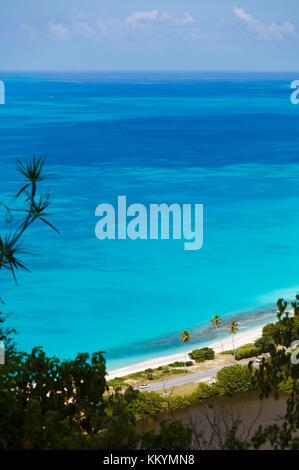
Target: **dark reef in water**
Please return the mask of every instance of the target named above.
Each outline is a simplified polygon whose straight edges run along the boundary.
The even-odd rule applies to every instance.
[[[150,355],[159,352],[159,355],[166,355],[173,352],[174,349],[178,347],[180,331],[151,340],[146,343],[142,342],[133,343],[123,347],[108,349],[106,353],[108,361],[125,358],[130,362],[130,358],[134,357],[134,363],[138,362],[138,356],[140,356],[140,361],[150,360]],[[220,331],[223,337],[227,334],[226,325],[232,320],[239,322],[239,333],[252,329],[257,328],[276,319],[275,306],[270,304],[253,310],[237,312],[222,317],[223,322]],[[210,324],[206,324],[196,327],[188,328],[191,334],[192,343],[189,345],[193,347],[199,345],[204,345],[212,341],[217,342],[218,340],[216,336],[214,327]],[[147,359],[143,356],[149,355]]]

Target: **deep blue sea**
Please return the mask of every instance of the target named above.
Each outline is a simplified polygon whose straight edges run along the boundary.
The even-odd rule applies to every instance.
[[[23,240],[24,248],[30,252],[25,261],[31,272],[18,274],[18,286],[6,272],[1,272],[0,294],[5,300],[7,309],[15,312],[13,321],[18,330],[18,342],[26,351],[41,344],[49,354],[69,359],[79,352],[105,351],[109,369],[161,355],[180,351],[179,332],[187,328],[194,333],[193,342],[204,342],[213,332],[207,326],[212,314],[238,318],[241,329],[252,327],[265,320],[264,305],[267,312],[280,295],[289,296],[295,294],[298,286],[299,182],[299,107],[290,103],[290,82],[299,78],[293,74],[141,73],[108,73],[1,73],[0,78],[6,84],[6,104],[0,107],[0,144],[1,200],[8,202],[24,180],[15,170],[15,160],[47,153],[47,170],[57,176],[41,184],[42,189],[52,194],[52,205],[48,219],[61,230],[59,235],[42,224],[36,224]],[[96,222],[95,207],[104,201],[116,205],[118,195],[127,195],[128,204],[139,202],[147,206],[151,203],[202,203],[204,207],[204,245],[200,251],[184,251],[181,240],[98,240],[94,233]]]

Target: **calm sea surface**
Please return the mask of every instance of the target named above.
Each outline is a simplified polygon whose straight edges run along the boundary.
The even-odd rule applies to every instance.
[[[44,225],[37,224],[23,242],[31,254],[25,257],[31,273],[19,273],[17,287],[6,273],[1,273],[0,295],[6,300],[7,309],[15,311],[14,320],[19,332],[18,343],[26,350],[41,344],[48,353],[71,359],[77,352],[105,350],[109,369],[157,356],[181,351],[177,332],[186,328],[194,330],[193,342],[206,342],[213,333],[206,327],[212,314],[237,317],[243,330],[265,320],[259,309],[276,301],[278,296],[295,294],[298,283],[299,181],[299,107],[290,103],[290,82],[299,75],[162,73],[17,74],[3,73],[0,77],[6,84],[6,105],[0,107],[0,146],[1,200],[8,201],[23,180],[15,171],[15,158],[27,159],[36,154],[48,153],[47,168],[57,176],[41,186],[52,194],[52,214],[49,218],[60,230],[59,236]],[[118,195],[126,195],[129,203],[204,203],[204,245],[200,251],[183,251],[183,241],[123,240],[100,241],[94,236],[96,206],[103,202],[116,203]]]

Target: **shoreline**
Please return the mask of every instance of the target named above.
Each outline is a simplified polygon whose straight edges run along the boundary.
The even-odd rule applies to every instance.
[[[134,373],[143,371],[148,368],[152,368],[153,369],[177,361],[184,361],[185,357],[184,352],[180,353],[162,356],[125,367],[113,370],[107,373],[106,380],[111,380],[117,377],[123,377]],[[261,336],[263,327],[264,325],[242,332],[237,333],[234,338],[235,342],[235,348],[254,341]],[[222,342],[224,350],[232,350],[232,340],[231,336],[222,339]],[[216,353],[221,352],[221,346],[219,340],[204,345],[213,348]],[[187,350],[187,361],[188,359],[188,352],[191,352],[192,348],[192,343]]]

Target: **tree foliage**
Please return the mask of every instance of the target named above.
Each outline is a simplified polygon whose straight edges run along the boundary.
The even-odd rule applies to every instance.
[[[21,245],[21,239],[25,232],[38,220],[57,231],[57,229],[48,221],[48,210],[50,203],[50,196],[46,193],[38,194],[38,184],[52,176],[44,171],[45,157],[33,157],[32,161],[24,163],[17,161],[17,170],[21,173],[25,180],[25,184],[18,191],[14,199],[15,201],[22,196],[25,196],[21,206],[16,209],[22,214],[21,218],[17,220],[15,229],[0,236],[0,268],[8,270],[11,272],[16,281],[16,271],[21,270],[29,270],[18,256],[26,254]],[[2,207],[5,211],[5,221],[11,223],[15,221],[11,208],[2,202]]]
[[[238,392],[245,392],[253,389],[253,384],[251,375],[247,365],[242,365],[238,364],[231,366],[225,367],[217,373],[216,386],[219,394],[222,395],[228,394],[227,395]]]
[[[202,348],[194,350],[190,353],[189,354],[190,358],[194,360],[198,363],[202,362],[206,360],[212,360],[215,358],[215,354],[213,349],[208,347],[203,347],[205,348]]]
[[[287,406],[282,425],[275,424],[265,427],[260,427],[252,440],[253,447],[257,449],[267,442],[275,449],[299,449],[299,439],[298,435],[299,425],[299,402],[298,398],[299,386],[299,365],[291,361],[292,351],[290,347],[293,341],[299,339],[299,315],[298,304],[299,298],[297,294],[295,301],[290,304],[293,311],[293,316],[288,309],[288,302],[280,298],[277,303],[278,309],[278,322],[270,327],[276,347],[270,351],[270,357],[264,360],[258,369],[253,369],[250,365],[255,385],[260,391],[262,397],[267,398],[271,393],[278,400],[283,392],[287,391],[290,395],[287,401]],[[265,330],[269,333],[270,326]]]

